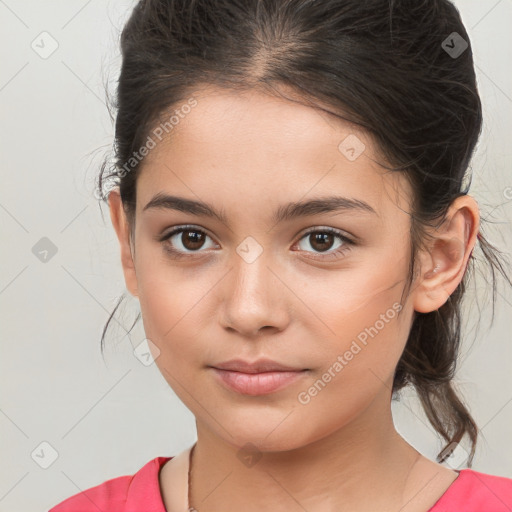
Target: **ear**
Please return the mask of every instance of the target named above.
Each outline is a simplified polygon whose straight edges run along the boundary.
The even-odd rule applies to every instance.
[[[455,199],[449,207],[445,220],[440,227],[429,231],[433,238],[428,244],[428,249],[423,250],[419,255],[419,271],[413,294],[413,304],[415,312],[428,313],[438,309],[446,302],[462,280],[470,257],[476,242],[479,230],[480,218],[478,205],[472,196],[464,195]]]
[[[120,244],[121,254],[121,259],[126,286],[128,290],[133,296],[137,296],[137,280],[135,270],[134,257],[133,259],[130,232],[130,227],[124,209],[120,194],[118,189],[112,189],[109,194],[108,199],[111,220]]]

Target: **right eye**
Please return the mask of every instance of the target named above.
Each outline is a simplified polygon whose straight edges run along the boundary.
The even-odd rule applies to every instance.
[[[188,225],[175,228],[161,237],[159,241],[162,242],[164,250],[172,256],[177,258],[186,257],[195,253],[202,252],[198,250],[204,246],[205,238],[211,238],[204,231],[194,226],[186,226]]]

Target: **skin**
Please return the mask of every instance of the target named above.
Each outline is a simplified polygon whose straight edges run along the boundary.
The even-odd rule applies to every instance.
[[[208,88],[195,95],[198,103],[145,158],[138,179],[134,239],[116,188],[109,195],[111,219],[120,243],[122,264],[127,288],[140,302],[145,332],[155,347],[156,363],[165,379],[196,418],[198,440],[193,454],[191,504],[200,512],[233,510],[258,511],[428,511],[459,474],[424,457],[396,433],[391,414],[391,388],[395,369],[405,345],[415,312],[430,312],[440,307],[461,281],[478,232],[479,214],[477,202],[468,195],[453,202],[444,225],[430,232],[434,238],[418,257],[419,270],[408,297],[401,303],[410,258],[410,186],[402,174],[385,172],[375,161],[379,159],[378,149],[368,134],[324,112],[255,90],[244,93]],[[237,357],[251,361],[263,356],[308,371],[298,381],[270,395],[246,396],[224,388],[208,366]],[[278,205],[335,194],[368,202],[376,212],[346,211],[311,215],[274,224],[270,218]],[[398,302],[403,310],[389,321],[306,405],[297,396],[317,382],[365,328],[371,326]],[[142,209],[157,192],[205,201],[226,214],[227,222],[172,210]],[[180,233],[171,239],[185,257],[173,260],[157,237],[188,223],[208,234],[202,245],[187,243]],[[323,251],[312,235],[304,236],[307,229],[334,227],[350,238],[360,240],[335,258],[326,258],[345,243],[334,235]],[[355,134],[367,147],[355,161],[348,160],[337,147],[349,134]],[[249,235],[263,251],[249,264],[236,250]],[[248,468],[236,455],[247,442],[257,447],[260,459]],[[161,469],[160,482],[164,504],[173,485],[170,461]]]

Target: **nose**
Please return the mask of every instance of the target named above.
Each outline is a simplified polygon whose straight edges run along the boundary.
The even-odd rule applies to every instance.
[[[290,320],[290,304],[292,293],[286,284],[286,280],[275,264],[273,265],[263,252],[258,258],[251,262],[246,261],[235,253],[233,260],[233,266],[221,285],[221,302],[220,307],[221,313],[220,322],[225,329],[237,332],[245,337],[256,337],[262,334],[268,334],[272,331],[279,332],[285,329]]]

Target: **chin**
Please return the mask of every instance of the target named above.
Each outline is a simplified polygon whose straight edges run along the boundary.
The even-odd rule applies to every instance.
[[[216,433],[223,438],[225,442],[235,447],[241,452],[254,452],[257,458],[258,453],[271,452],[282,452],[294,450],[310,443],[312,440],[306,438],[298,437],[298,426],[291,423],[277,427],[284,417],[282,415],[279,421],[270,421],[267,423],[260,423],[256,425],[249,420],[242,428],[235,428],[235,426],[231,426],[227,432],[222,429]],[[228,421],[228,425],[234,425]]]

